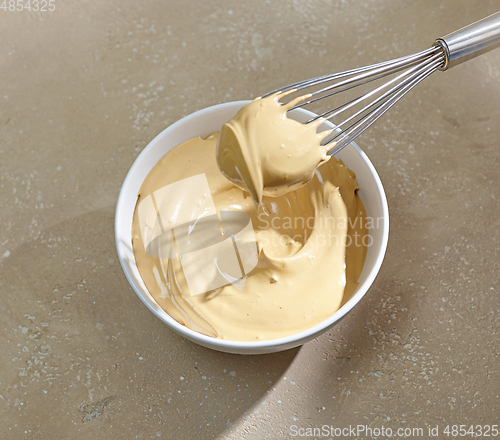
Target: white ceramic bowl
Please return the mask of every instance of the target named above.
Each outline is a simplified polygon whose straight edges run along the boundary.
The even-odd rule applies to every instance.
[[[367,216],[379,222],[369,231],[373,242],[368,248],[366,261],[357,289],[352,297],[336,312],[326,320],[309,329],[293,335],[277,339],[257,342],[242,342],[222,340],[203,335],[180,324],[168,315],[155,301],[148,291],[137,269],[131,242],[131,229],[134,210],[140,186],[154,165],[170,150],[182,142],[196,136],[206,136],[221,129],[222,125],[234,116],[239,109],[250,101],[238,101],[216,105],[196,112],[180,120],[164,130],[150,142],[137,158],[128,173],[122,186],[117,203],[115,219],[115,236],[118,256],[126,277],[140,299],[153,313],[173,330],[195,343],[219,351],[242,354],[258,354],[276,352],[299,346],[323,333],[339,322],[363,297],[373,282],[381,266],[387,248],[389,226],[388,209],[385,193],[376,171],[366,155],[355,143],[350,144],[336,156],[344,161],[347,166],[355,172],[360,189],[359,194],[367,210]],[[290,115],[295,119],[304,122],[315,115],[307,110],[297,109]]]

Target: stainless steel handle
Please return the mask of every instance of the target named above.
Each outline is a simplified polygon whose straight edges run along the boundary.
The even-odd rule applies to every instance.
[[[500,43],[500,12],[496,13],[436,40],[436,44],[442,47],[446,54],[445,64],[440,70],[445,70],[479,55],[493,48],[492,46]]]

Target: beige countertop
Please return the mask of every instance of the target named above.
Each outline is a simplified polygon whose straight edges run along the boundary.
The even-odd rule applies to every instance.
[[[124,177],[139,152],[162,129],[191,112],[221,102],[250,98],[294,81],[405,55],[428,47],[437,37],[499,10],[498,1],[267,1],[63,1],[54,0],[55,12],[0,11],[0,351],[0,438],[5,439],[275,439],[331,437],[299,436],[298,428],[363,426],[392,429],[419,428],[439,427],[441,439],[446,425],[500,425],[499,321],[500,217],[500,49],[446,72],[435,72],[358,140],[376,167],[387,191],[391,220],[389,247],[384,264],[371,290],[339,326],[301,348],[272,355],[242,357],[210,351],[178,337],[148,311],[128,285],[116,256],[113,229],[115,203]]]

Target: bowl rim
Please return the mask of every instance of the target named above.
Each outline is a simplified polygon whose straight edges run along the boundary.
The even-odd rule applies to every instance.
[[[381,246],[373,266],[362,286],[358,286],[353,296],[334,313],[326,319],[312,327],[297,333],[279,338],[261,341],[235,341],[216,338],[202,334],[179,323],[160,307],[153,298],[149,299],[132,277],[123,254],[121,239],[119,235],[119,226],[121,212],[128,200],[126,193],[127,187],[134,178],[136,171],[141,165],[142,158],[147,156],[149,148],[151,148],[177,126],[209,113],[231,107],[240,107],[250,102],[250,100],[242,100],[217,104],[194,112],[178,120],[164,129],[152,139],[135,159],[122,184],[116,205],[114,224],[115,242],[119,260],[123,271],[130,285],[144,305],[156,316],[175,331],[188,339],[220,351],[235,350],[262,350],[284,346],[288,348],[299,345],[311,339],[315,334],[326,331],[348,314],[367,292],[378,274],[386,253],[389,234],[389,215],[387,199],[381,180],[373,165],[366,154],[355,142],[351,142],[346,148],[353,148],[363,161],[370,171],[376,183],[383,213]],[[298,111],[309,116],[316,116],[316,114],[308,110],[300,108]],[[329,121],[324,121],[333,126]]]

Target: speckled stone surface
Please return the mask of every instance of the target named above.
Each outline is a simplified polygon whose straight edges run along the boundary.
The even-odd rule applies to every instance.
[[[404,55],[426,48],[438,37],[500,9],[497,1],[246,1],[54,1],[55,12],[0,11],[0,406],[0,438],[5,439],[290,439],[299,428],[330,426],[338,429],[356,425],[392,429],[409,428],[439,427],[440,435],[447,424],[499,425],[500,391],[499,354],[500,194],[500,49],[445,73],[435,72],[358,140],[380,173],[388,197],[391,219],[390,241],[384,265],[372,289],[340,325],[304,347],[277,354],[247,357],[217,353],[190,343],[170,331],[143,306],[127,283],[116,257],[113,232],[114,209],[121,183],[138,153],[163,128],[193,111],[224,101],[248,99],[297,80]]]

